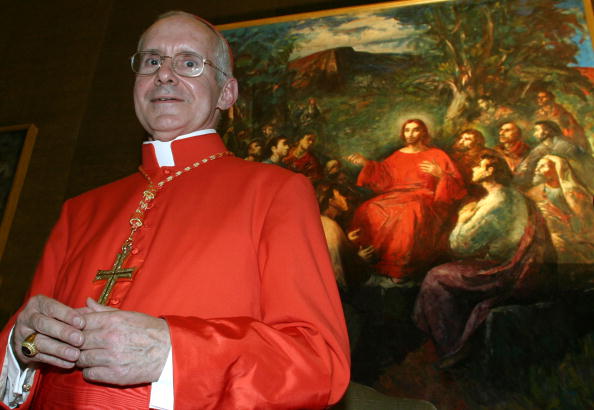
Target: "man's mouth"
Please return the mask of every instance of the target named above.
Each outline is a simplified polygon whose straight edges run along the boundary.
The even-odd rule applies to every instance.
[[[183,100],[173,97],[159,97],[151,99],[151,102],[180,102]]]

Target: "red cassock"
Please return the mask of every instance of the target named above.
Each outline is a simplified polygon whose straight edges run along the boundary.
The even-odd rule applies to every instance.
[[[323,408],[339,400],[349,381],[349,357],[347,332],[315,200],[310,183],[305,177],[277,167],[226,157],[203,165],[165,184],[146,213],[145,224],[135,235],[134,246],[125,267],[138,267],[132,280],[118,280],[107,304],[120,309],[140,312],[165,318],[170,328],[174,371],[175,409]],[[123,242],[129,234],[129,220],[147,187],[145,177],[138,173],[67,201],[48,242],[28,295],[44,294],[72,307],[83,307],[88,296],[98,299],[106,281],[94,281],[97,270],[111,268]],[[46,366],[37,374],[34,386],[25,407],[49,409],[82,408],[148,408],[150,385],[122,388],[85,382],[79,370],[65,371]],[[143,167],[152,179],[158,182],[200,159],[227,150],[217,134],[209,134],[172,142],[176,166],[159,168],[152,145],[143,146]],[[5,347],[8,332],[14,323],[14,317],[4,330],[2,341]]]
[[[456,200],[463,198],[466,192],[462,178],[453,162],[444,151],[436,148],[430,148],[422,152],[414,153],[395,152],[382,162],[368,161],[358,176],[357,185],[366,186],[379,195],[363,203],[356,211],[352,223],[352,227],[361,229],[360,239],[362,246],[372,245],[376,248],[380,261],[375,265],[379,273],[398,278],[413,278],[435,259],[436,254],[445,247],[446,241],[444,226],[453,210]],[[443,170],[443,176],[438,178],[419,170],[419,164],[424,161],[434,162]]]

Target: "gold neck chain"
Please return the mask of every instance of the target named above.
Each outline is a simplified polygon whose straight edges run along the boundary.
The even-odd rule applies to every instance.
[[[167,177],[155,185],[150,177],[140,165],[139,171],[149,183],[148,187],[142,194],[143,196],[139,203],[138,207],[133,214],[129,221],[130,225],[130,233],[128,237],[124,242],[111,270],[99,270],[94,280],[106,280],[106,284],[98,301],[101,304],[106,304],[114,285],[119,278],[132,278],[132,273],[138,268],[122,268],[132,248],[135,233],[143,226],[145,213],[149,206],[150,202],[154,200],[158,192],[165,184],[182,175],[198,167],[207,163],[224,157],[234,155],[229,151],[214,154],[200,160],[182,169]]]

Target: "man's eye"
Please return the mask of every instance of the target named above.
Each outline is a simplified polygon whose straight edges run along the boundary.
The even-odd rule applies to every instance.
[[[187,59],[183,61],[183,66],[186,68],[195,69],[198,65],[197,61],[189,59]]]
[[[143,65],[146,66],[157,66],[160,64],[160,60],[158,57],[152,56],[146,56],[143,61]]]

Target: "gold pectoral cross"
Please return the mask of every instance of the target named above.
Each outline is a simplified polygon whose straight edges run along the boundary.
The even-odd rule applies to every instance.
[[[137,269],[136,267],[126,268],[121,268],[128,255],[131,247],[123,246],[122,252],[118,253],[112,269],[110,270],[99,270],[95,278],[95,281],[100,280],[106,280],[105,286],[98,300],[98,303],[105,305],[117,280],[123,278],[131,279],[133,272]]]

